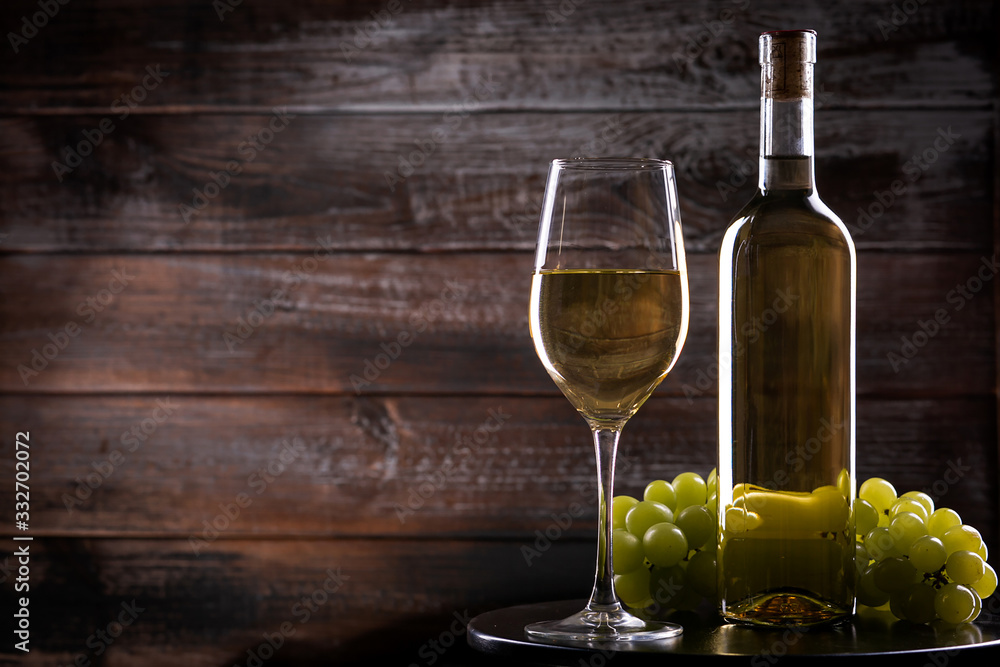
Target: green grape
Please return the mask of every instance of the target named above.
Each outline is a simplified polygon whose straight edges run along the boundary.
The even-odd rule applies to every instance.
[[[705,506],[694,505],[686,507],[676,515],[674,523],[683,531],[690,549],[700,549],[712,540],[714,545],[716,518]]]
[[[901,555],[896,548],[894,541],[887,528],[881,527],[876,527],[869,532],[865,537],[864,544],[870,555],[876,561],[881,561],[889,557]]]
[[[984,541],[980,548],[976,553],[985,561],[989,560],[988,559],[988,549]]]
[[[707,498],[707,486],[705,482],[698,474],[691,472],[683,472],[675,477],[672,484],[677,496],[677,504],[675,509],[679,510],[692,505],[705,505]]]
[[[759,514],[755,512],[748,511],[740,507],[731,507],[726,510],[725,517],[725,531],[728,533],[736,533],[745,532],[759,528],[763,522]]]
[[[658,605],[668,609],[677,609],[686,585],[687,576],[683,568],[678,565],[670,567],[658,567],[654,566],[650,572],[648,594],[654,601]]]
[[[686,572],[688,584],[699,594],[710,599],[714,599],[717,591],[717,563],[715,550],[706,549],[695,553],[690,559]]]
[[[626,530],[641,539],[649,528],[658,523],[673,522],[673,514],[669,508],[655,501],[641,501],[628,510],[626,517]]]
[[[862,536],[866,535],[873,529],[878,526],[879,514],[877,510],[867,501],[859,499],[855,501],[854,507],[856,528],[856,533]]]
[[[675,599],[674,604],[675,608],[679,610],[694,610],[702,600],[702,597],[691,585],[689,580],[681,590],[679,596]]]
[[[838,474],[836,486],[840,493],[846,498],[851,498],[853,489],[852,481],[850,475],[846,469],[842,469]]]
[[[940,539],[947,530],[955,526],[960,526],[962,522],[960,515],[950,508],[938,508],[929,517],[927,523],[928,533],[931,535]]]
[[[902,554],[906,554],[915,541],[926,534],[926,528],[922,518],[910,512],[901,512],[893,516],[888,527],[888,531],[892,538],[897,550]]]
[[[672,485],[668,482],[664,480],[655,480],[647,485],[644,491],[643,499],[649,501],[657,502],[666,506],[672,511],[676,510],[677,506],[677,499],[675,491]]]
[[[863,544],[859,542],[855,542],[855,562],[857,571],[860,575],[867,568],[871,561],[871,558],[867,550]]]
[[[971,587],[985,575],[985,564],[978,554],[964,550],[958,550],[948,556],[945,567],[946,574],[953,582]]]
[[[649,528],[645,533],[642,542],[646,558],[655,566],[669,567],[677,564],[687,556],[689,550],[687,540],[681,529],[672,523],[657,523]]]
[[[914,499],[921,503],[924,507],[928,516],[935,511],[935,505],[933,499],[927,494],[920,491],[908,491],[900,496],[901,498]]]
[[[968,623],[973,621],[977,619],[981,612],[982,608],[982,601],[980,597],[973,587],[974,601],[975,605],[973,613],[967,618],[965,622]]]
[[[639,501],[631,496],[623,495],[613,497],[612,504],[612,525],[613,529],[626,529],[626,516],[629,510],[636,505]]]
[[[937,616],[935,609],[936,590],[932,587],[921,583],[915,583],[907,591],[902,606],[902,611],[905,615],[905,619],[918,624],[924,624],[933,621]]]
[[[972,587],[982,599],[987,598],[994,593],[997,587],[998,580],[996,570],[986,562],[984,569],[984,574]]]
[[[874,608],[882,606],[889,601],[889,593],[882,590],[875,584],[874,577],[875,564],[869,566],[863,571],[858,579],[857,592],[857,599],[859,603]]]
[[[889,557],[875,564],[873,575],[874,583],[878,588],[891,594],[909,590],[910,586],[917,580],[918,576],[917,572],[907,559],[900,557]]]
[[[644,555],[642,540],[626,530],[614,529],[612,539],[612,559],[614,574],[625,574],[633,571],[643,565]]]
[[[889,608],[890,612],[897,618],[901,620],[909,620],[906,613],[906,604],[908,601],[910,593],[908,588],[906,590],[894,593],[890,595]]]
[[[707,495],[711,496],[713,493],[717,493],[718,489],[718,482],[717,469],[713,468],[710,472],[706,480]]]
[[[912,544],[908,553],[910,561],[918,571],[930,573],[936,572],[945,564],[947,557],[947,552],[942,542],[938,538],[928,535],[919,538]]]
[[[887,481],[881,478],[874,477],[867,480],[861,485],[859,492],[859,497],[871,503],[880,513],[885,512],[890,508],[897,497],[895,488]]]
[[[902,512],[909,512],[915,514],[925,523],[930,516],[923,504],[916,499],[908,498],[900,498],[894,503],[889,512],[889,516],[892,517]]]
[[[934,602],[935,611],[942,620],[949,624],[957,624],[962,623],[973,617],[976,606],[975,602],[976,594],[968,587],[955,583],[949,583],[937,591]]]
[[[615,592],[619,599],[626,604],[633,607],[640,606],[649,598],[650,571],[645,568],[639,568],[629,573],[614,576],[614,584]]]
[[[941,539],[949,555],[954,552],[960,550],[965,550],[977,552],[983,543],[980,534],[974,527],[963,524],[959,526],[954,526],[945,531]]]

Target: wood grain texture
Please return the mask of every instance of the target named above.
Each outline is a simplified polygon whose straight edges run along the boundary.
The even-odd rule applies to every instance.
[[[554,394],[558,392],[538,361],[527,331],[529,255],[484,253],[431,255],[287,255],[71,256],[29,255],[0,257],[0,270],[11,278],[0,284],[0,389],[10,392],[230,392],[413,393]],[[861,395],[922,396],[992,394],[995,385],[990,261],[979,254],[912,255],[875,253],[859,259],[858,336],[858,390]],[[689,262],[692,301],[689,339],[663,390],[672,395],[714,394],[717,269],[714,255],[693,255]],[[929,337],[919,324],[938,315],[944,324]],[[979,289],[962,298],[955,289],[968,284]]]
[[[269,636],[276,644],[284,630],[284,642],[265,665],[335,665],[371,662],[374,658],[392,656],[395,664],[426,664],[429,655],[444,663],[465,652],[453,648],[465,642],[463,624],[456,621],[499,606],[586,596],[593,579],[594,545],[559,539],[543,555],[526,564],[517,541],[336,540],[292,541],[247,540],[226,542],[210,553],[194,556],[181,540],[105,540],[45,539],[32,544],[33,582],[31,605],[34,632],[30,655],[14,655],[7,641],[0,650],[0,659],[16,659],[19,665],[54,667],[72,664],[80,653],[93,664],[166,666],[180,663],[198,666],[247,665],[249,651],[258,652]],[[96,635],[123,613],[123,602],[135,618],[109,646]],[[12,594],[6,585],[0,597],[5,610],[13,608]],[[5,613],[4,630],[12,624]]]
[[[187,0],[131,1],[72,2],[26,44],[3,49],[0,83],[6,90],[0,111],[32,112],[40,108],[107,107],[142,81],[147,65],[158,64],[171,75],[141,103],[144,109],[240,108],[259,109],[278,104],[310,109],[392,111],[449,107],[464,100],[466,88],[482,76],[502,81],[503,91],[482,105],[492,109],[633,109],[755,107],[758,92],[757,35],[788,24],[787,16],[818,30],[823,85],[843,94],[843,106],[988,105],[996,90],[992,78],[993,4],[985,0],[925,4],[898,26],[891,24],[892,7],[876,0],[844,1],[832,4],[714,0],[700,4],[638,1],[525,4],[508,0],[399,2],[393,14],[387,2],[246,2],[221,15],[211,4]],[[3,4],[3,25],[13,27],[38,9],[34,1],[20,0]]]
[[[82,397],[0,397],[0,431],[30,430],[37,439],[33,452],[33,525],[37,535],[84,536],[162,536],[186,539],[191,553],[213,553],[225,540],[248,537],[413,536],[505,537],[526,539],[554,524],[553,515],[572,518],[559,532],[586,539],[596,530],[596,489],[593,456],[586,425],[563,397],[204,397],[166,394],[162,396]],[[997,526],[991,500],[997,496],[994,402],[992,396],[912,400],[863,399],[858,403],[858,479],[885,475],[901,490],[925,490],[981,530],[991,549],[996,546]],[[692,469],[706,476],[716,462],[716,401],[710,397],[690,401],[656,394],[630,422],[623,435],[616,482],[618,492],[638,496],[648,482]],[[0,473],[13,478],[13,459],[5,442]],[[0,503],[11,497],[3,488]]]
[[[129,116],[0,117],[0,230],[7,235],[1,247],[10,252],[213,251],[311,250],[322,237],[339,251],[533,251],[546,169],[552,157],[631,154],[665,157],[676,162],[688,252],[717,252],[725,227],[756,189],[758,115],[757,110],[712,113],[490,114],[462,117],[453,113],[351,116]],[[893,112],[820,110],[817,114],[817,181],[825,200],[849,225],[859,249],[922,251],[967,250],[987,253],[992,247],[991,211],[993,119],[989,112],[945,109]],[[94,136],[102,141],[76,163],[66,151],[87,151]],[[107,135],[96,130],[107,120],[115,128]]]
[[[23,43],[10,41],[39,10],[39,0],[9,0],[0,7],[5,46],[0,50],[0,479],[14,477],[11,433],[31,431],[32,653],[21,657],[0,644],[0,663],[63,667],[82,657],[109,667],[241,665],[286,623],[294,631],[265,665],[479,664],[460,648],[453,614],[588,594],[595,544],[594,469],[585,425],[542,370],[527,333],[528,279],[547,162],[555,156],[631,154],[670,158],[677,166],[691,277],[691,330],[677,367],[624,431],[617,491],[638,495],[649,480],[712,468],[716,454],[716,257],[723,230],[754,188],[758,132],[757,33],[794,23],[818,29],[817,176],[821,195],[850,227],[858,247],[858,477],[885,476],[900,490],[923,489],[981,530],[993,554],[1000,546],[995,267],[998,238],[996,4],[987,0],[921,3],[892,23],[900,2],[861,0],[809,3],[772,0],[518,2],[511,0],[244,0],[223,15],[207,0],[71,0]],[[134,600],[143,613],[98,656],[92,638]],[[13,608],[10,556],[0,552],[0,609]],[[529,562],[523,549],[555,526],[556,540]],[[321,594],[330,569],[346,577],[337,592]],[[0,508],[15,502],[7,483],[0,485]],[[324,599],[306,618],[303,596]]]

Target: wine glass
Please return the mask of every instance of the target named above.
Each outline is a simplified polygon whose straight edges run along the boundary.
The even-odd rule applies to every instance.
[[[530,301],[530,331],[538,356],[555,383],[587,422],[592,432],[596,454],[599,491],[599,526],[596,576],[590,600],[582,611],[564,619],[528,624],[524,630],[530,638],[550,643],[625,642],[662,639],[679,635],[683,629],[675,624],[647,621],[629,613],[615,596],[611,553],[613,480],[616,452],[622,428],[669,372],[681,351],[688,329],[689,303],[686,266],[673,165],[669,161],[634,158],[583,158],[551,162],[542,207]]]

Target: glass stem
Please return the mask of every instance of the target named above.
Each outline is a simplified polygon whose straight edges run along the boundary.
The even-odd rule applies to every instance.
[[[594,428],[593,433],[598,473],[599,527],[597,565],[594,587],[586,609],[596,612],[613,612],[621,610],[621,606],[615,595],[613,584],[612,545],[612,506],[614,475],[616,453],[621,431],[617,429],[608,429]]]

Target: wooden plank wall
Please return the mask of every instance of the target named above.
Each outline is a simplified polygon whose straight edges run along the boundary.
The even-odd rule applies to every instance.
[[[927,489],[982,530],[992,550],[998,548],[996,254],[996,9],[989,0],[892,4],[873,0],[653,2],[463,0],[383,1],[6,0],[0,14],[0,221],[0,498],[6,536],[13,521],[14,433],[31,432],[31,654],[15,653],[7,631],[0,654],[29,665],[246,665],[267,640],[282,644],[268,664],[340,664],[394,653],[402,665],[466,660],[453,642],[461,615],[522,602],[587,595],[595,524],[592,458],[584,426],[542,371],[527,335],[527,293],[539,200],[548,159],[576,155],[649,155],[676,161],[691,274],[692,328],[678,367],[625,431],[618,490],[639,493],[647,480],[714,466],[716,250],[728,221],[755,186],[759,72],[755,37],[765,29],[807,26],[819,30],[818,178],[824,198],[848,222],[858,246],[858,475],[886,475],[901,489]],[[587,509],[530,563],[521,551],[578,502]],[[0,573],[5,619],[15,602],[11,556]],[[137,617],[110,645],[94,634],[123,614]]]

